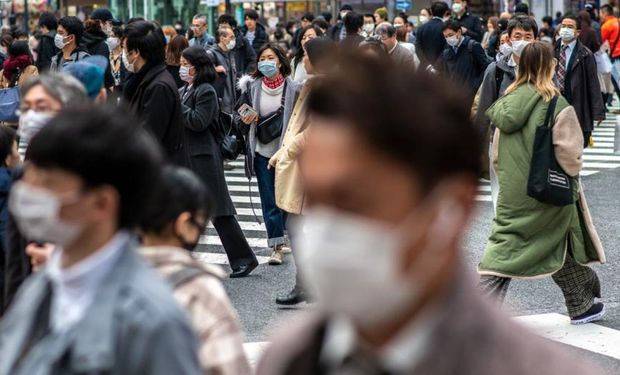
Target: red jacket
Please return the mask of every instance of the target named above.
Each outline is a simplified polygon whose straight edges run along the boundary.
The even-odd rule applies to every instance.
[[[617,17],[613,16],[607,17],[602,26],[601,29],[602,42],[608,41],[610,50],[615,49],[611,53],[611,58],[616,58],[620,57],[620,22]]]

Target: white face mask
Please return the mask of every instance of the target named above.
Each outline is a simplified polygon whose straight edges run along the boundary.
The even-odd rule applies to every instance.
[[[57,48],[62,50],[67,44],[64,41],[65,38],[61,35],[60,34],[56,34],[54,38],[54,43],[56,47]]]
[[[364,24],[362,29],[366,34],[370,35],[374,32],[375,26],[373,23],[366,23],[368,24]]]
[[[428,22],[429,20],[430,19],[426,16],[421,15],[418,19],[420,24],[424,24]]]
[[[119,38],[115,37],[109,37],[106,42],[107,43],[109,48],[111,51],[117,48],[120,44],[120,42]]]
[[[20,230],[25,236],[29,240],[45,242],[49,242],[62,247],[66,247],[72,244],[80,233],[82,226],[77,223],[71,223],[63,221],[58,217],[63,203],[61,199],[51,192],[41,188],[35,188],[23,182],[16,182],[11,190],[9,200],[9,209],[15,219]]]
[[[430,240],[415,261],[415,273],[402,274],[401,268],[405,250],[410,239],[418,240],[423,233],[411,233],[411,217],[396,229],[369,219],[354,216],[327,208],[315,208],[302,217],[292,229],[296,231],[299,241],[294,244],[298,252],[301,274],[307,282],[310,292],[316,295],[322,309],[329,313],[345,315],[359,325],[372,328],[388,321],[416,302],[426,287],[425,282],[437,269],[437,264],[441,264],[446,253],[442,253],[455,230],[455,224],[460,218],[453,206],[448,210],[442,209],[430,231]]]
[[[227,45],[227,49],[230,50],[234,49],[236,45],[236,39],[232,39]]]
[[[135,70],[134,63],[130,63],[128,59],[127,53],[128,52],[124,51],[122,53],[122,61],[124,65],[128,72],[133,73],[135,73]]]
[[[454,13],[460,13],[462,11],[463,7],[464,6],[460,3],[455,3],[452,5],[452,9]]]
[[[53,117],[53,113],[43,112],[36,112],[33,110],[29,110],[19,116],[18,127],[17,133],[21,139],[28,143],[49,121]]]
[[[456,36],[452,36],[445,38],[448,45],[452,46],[450,47],[455,47],[457,46],[459,42],[459,38],[455,35]]]
[[[505,43],[500,45],[499,50],[500,54],[504,56],[509,56],[513,53],[512,48],[508,43]]]
[[[574,38],[575,40],[575,30],[569,28],[563,27],[562,27],[559,32],[558,34],[562,40],[562,41],[567,42],[571,42]]]
[[[520,57],[522,53],[524,48],[529,44],[530,44],[530,41],[522,40],[518,40],[520,41],[512,41],[512,52],[518,57]]]
[[[193,77],[190,74],[190,68],[186,66],[181,66],[179,69],[179,75],[181,79],[182,80],[186,82],[190,83],[193,81]]]

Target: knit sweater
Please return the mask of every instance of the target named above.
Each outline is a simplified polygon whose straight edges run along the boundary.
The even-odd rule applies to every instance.
[[[275,89],[270,89],[263,83],[261,86],[260,105],[258,109],[259,115],[262,118],[277,110],[281,105],[281,100],[284,87],[284,84]],[[280,137],[267,144],[264,144],[257,140],[256,152],[263,157],[270,158],[275,154],[278,149]]]

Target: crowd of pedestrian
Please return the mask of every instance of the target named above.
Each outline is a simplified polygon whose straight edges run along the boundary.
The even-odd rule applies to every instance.
[[[333,23],[330,14],[304,14],[299,21],[267,28],[254,8],[245,10],[242,26],[231,14],[219,15],[215,30],[208,30],[208,17],[201,14],[170,27],[138,17],[121,23],[107,8],[98,8],[86,19],[42,13],[36,38],[10,29],[0,35],[0,161],[0,351],[0,374],[79,373],[144,374],[249,374],[253,371],[244,353],[241,325],[221,283],[224,271],[191,257],[211,221],[227,255],[231,278],[245,278],[260,265],[242,230],[224,175],[231,162],[242,159],[248,183],[256,178],[270,255],[267,264],[282,265],[290,252],[298,267],[294,288],[274,301],[281,306],[317,301],[318,310],[277,337],[256,370],[261,374],[366,374],[387,373],[458,374],[596,374],[557,348],[527,334],[514,335],[512,323],[488,302],[503,302],[512,279],[551,276],[562,291],[572,324],[598,321],[605,313],[599,277],[587,264],[607,262],[578,176],[595,127],[605,119],[615,91],[620,97],[620,24],[612,6],[587,4],[581,12],[536,20],[524,2],[508,12],[484,20],[471,13],[465,0],[437,1],[414,17],[401,12],[390,21],[386,7],[364,14],[345,3]],[[469,277],[460,245],[469,225],[479,178],[490,179],[494,211],[493,227],[478,269],[478,285]],[[459,320],[444,312],[459,311]]]

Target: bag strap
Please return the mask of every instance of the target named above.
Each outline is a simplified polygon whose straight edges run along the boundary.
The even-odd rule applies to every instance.
[[[546,115],[545,118],[544,127],[553,127],[551,126],[550,125],[551,119],[552,117],[555,112],[556,105],[559,97],[558,96],[554,96],[551,100],[547,109]]]
[[[175,289],[184,284],[190,281],[196,277],[203,274],[210,274],[202,268],[197,267],[189,267],[185,267],[178,271],[165,277],[172,286],[174,290]]]

